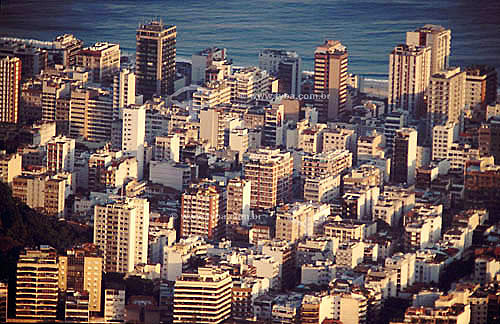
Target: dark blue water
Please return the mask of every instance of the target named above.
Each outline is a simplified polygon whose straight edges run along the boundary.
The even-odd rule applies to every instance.
[[[383,76],[387,74],[388,53],[396,45],[404,41],[406,32],[428,23],[439,24],[452,29],[452,64],[461,65],[484,63],[494,65],[500,72],[500,0],[394,0],[390,1],[376,0],[333,0],[329,1],[309,0],[304,1],[288,0],[237,0],[215,1],[183,0],[24,0],[1,0],[2,4],[0,19],[0,35],[50,40],[60,33],[72,33],[89,44],[98,41],[118,42],[125,51],[135,52],[135,32],[139,21],[154,17],[162,17],[165,23],[177,25],[178,34],[177,51],[179,57],[190,57],[193,52],[211,46],[226,47],[236,65],[256,65],[259,50],[263,48],[283,48],[295,50],[303,57],[305,69],[312,69],[312,59],[314,48],[326,38],[339,39],[350,51],[350,72]]]

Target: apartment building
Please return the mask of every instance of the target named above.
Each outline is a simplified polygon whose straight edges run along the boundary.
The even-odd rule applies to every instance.
[[[395,47],[390,55],[389,64],[389,92],[388,101],[389,111],[400,109],[406,111],[412,116],[422,115],[425,111],[425,103],[424,99],[428,87],[431,74],[431,48],[420,46],[402,44]]]
[[[215,268],[198,268],[197,273],[184,273],[176,280],[174,288],[174,310],[173,315],[174,319],[173,323],[187,323],[192,321],[198,323],[214,324],[221,323],[230,318],[231,314],[232,290],[233,284],[229,273]]]
[[[0,181],[1,181],[10,186],[12,186],[13,179],[21,174],[22,170],[22,156],[19,154],[8,154],[4,151],[0,151]]]
[[[60,255],[58,259],[59,269],[59,279],[58,286],[60,291],[71,291],[81,293],[86,293],[87,311],[92,312],[97,312],[101,311],[101,292],[103,265],[103,258],[100,252],[95,245],[89,243],[66,251],[66,255]],[[78,304],[78,299],[74,299],[74,303]]]
[[[47,171],[51,173],[66,172],[74,172],[75,152],[75,140],[63,136],[59,136],[52,139],[47,142]]]
[[[289,152],[282,152],[278,149],[260,148],[261,149],[251,150],[244,155],[243,162],[243,170],[244,178],[251,181],[251,208],[257,208],[270,209],[282,202],[286,202],[290,199],[292,191],[293,158]]]
[[[40,246],[40,249],[26,249],[20,253],[17,265],[16,284],[16,319],[22,320],[41,321],[55,321],[58,302],[58,276],[59,270],[56,250],[48,246]],[[38,283],[36,286],[32,283]]]
[[[335,176],[340,174],[351,167],[352,167],[352,153],[346,150],[338,150],[336,151],[330,151],[311,155],[303,156],[302,161],[302,168],[301,173],[304,178],[313,178],[323,176],[333,175]]]
[[[348,105],[348,100],[347,83],[348,75],[347,71],[348,67],[348,53],[346,47],[336,40],[326,40],[323,44],[317,47],[314,54],[314,94],[317,98],[314,104],[318,109],[320,122],[333,121],[337,120],[348,112],[350,108]]]
[[[137,264],[147,264],[149,212],[149,203],[146,199],[136,198],[124,198],[102,205],[96,205],[94,208],[94,243],[103,253],[103,263],[104,271],[109,272],[118,272],[123,273],[132,272]]]
[[[86,69],[87,70],[91,71],[92,77],[92,81],[96,83],[111,83],[113,80],[113,76],[120,71],[120,48],[119,44],[115,44],[104,42],[99,42],[89,47],[83,48],[76,54],[75,65]]]
[[[17,123],[19,118],[19,114],[21,82],[21,76],[22,68],[20,59],[16,57],[11,57],[7,56],[7,57],[0,58],[0,87],[2,90],[0,96],[0,122],[7,123]]]
[[[183,193],[181,197],[180,234],[181,237],[187,237],[195,235],[201,236],[209,240],[219,240],[224,234],[225,225],[224,218],[226,214],[226,190],[216,182],[205,179],[198,183],[192,183]]]

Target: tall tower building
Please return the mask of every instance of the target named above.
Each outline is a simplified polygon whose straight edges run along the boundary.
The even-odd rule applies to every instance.
[[[251,182],[248,180],[237,178],[232,178],[227,185],[227,199],[226,222],[226,234],[231,233],[234,228],[241,225],[247,225],[250,215]]]
[[[448,67],[449,63],[450,50],[451,46],[451,30],[438,25],[428,24],[414,31],[407,32],[406,37],[406,44],[410,45],[426,47],[431,47],[431,75],[435,74]]]
[[[339,41],[333,40],[327,40],[324,44],[317,47],[314,56],[314,84],[315,106],[319,112],[319,121],[322,122],[336,120],[347,112],[348,108],[347,104],[348,98],[347,86],[348,72],[348,55],[346,47],[342,45]]]
[[[16,289],[16,318],[25,320],[54,321],[56,318],[58,299],[58,275],[59,271],[58,266],[57,252],[54,248],[47,246],[41,246],[40,249],[26,249],[20,254],[17,266]]]
[[[469,105],[473,109],[481,111],[481,117],[484,117],[486,108],[487,105],[495,102],[497,98],[497,81],[498,79],[497,72],[494,67],[483,65],[474,65],[466,67],[465,105]]]
[[[288,94],[296,98],[300,95],[301,89],[301,84],[302,64],[300,56],[295,51],[291,51],[268,49],[264,49],[259,54],[259,68],[266,71],[270,74],[279,77],[279,93]]]
[[[416,166],[417,140],[417,130],[410,128],[404,128],[396,131],[393,148],[393,153],[391,169],[391,181],[397,183],[402,183],[413,184],[415,178]]]
[[[148,23],[143,24],[137,29],[136,36],[136,89],[138,93],[144,95],[145,99],[150,99],[154,94],[161,95],[165,95],[173,93],[174,89],[176,46],[176,26],[172,25],[164,25],[162,21],[154,20]]]
[[[97,312],[101,310],[101,287],[103,267],[103,259],[99,251],[95,245],[89,243],[66,251],[66,255],[59,256],[59,289],[62,291],[75,291],[81,293],[88,292],[88,307],[90,312]]]
[[[408,111],[410,115],[423,114],[425,109],[425,95],[428,87],[430,76],[431,48],[411,45],[399,45],[394,48],[390,55],[389,64],[389,89],[388,98],[389,112],[398,109]]]
[[[113,119],[119,119],[123,116],[120,115],[120,109],[127,107],[136,103],[135,93],[136,79],[135,73],[127,69],[121,70],[119,75],[115,75],[113,83]]]
[[[222,237],[224,230],[224,217],[226,214],[226,193],[224,188],[208,180],[199,183],[191,184],[182,195],[181,200],[181,212],[180,237],[188,237],[194,235],[201,236],[209,240],[217,240]]]
[[[144,148],[145,138],[146,116],[146,110],[145,106],[137,106],[123,109],[122,130],[122,150],[133,156],[135,156],[137,160],[137,179],[142,180],[144,173]]]
[[[233,285],[229,272],[216,269],[217,268],[199,268],[197,273],[183,273],[181,277],[175,281],[174,294],[174,309],[173,313],[174,319],[173,323],[221,323],[230,318],[231,314],[232,291]]]
[[[251,208],[257,208],[270,209],[275,207],[282,202],[287,202],[291,199],[292,190],[293,158],[289,152],[280,152],[280,149],[261,148],[244,154],[243,165],[244,178],[251,181]]]
[[[18,123],[20,91],[21,69],[21,59],[14,57],[5,57],[0,59],[0,122],[7,123]]]
[[[428,92],[427,115],[429,134],[433,127],[448,121],[458,123],[460,119],[460,116],[463,111],[465,104],[465,97],[466,75],[466,71],[461,71],[459,67],[452,68],[448,68],[438,73],[434,74],[431,78]]]
[[[149,202],[145,199],[135,198],[131,199],[128,198],[103,205],[96,205],[94,211],[94,243],[103,252],[104,270],[107,272],[118,272],[123,273],[130,272],[134,270],[135,265],[142,263],[147,263],[147,250],[149,219]]]
[[[75,154],[75,139],[60,136],[47,141],[47,171],[52,173],[56,173],[64,171],[69,172],[74,172]]]

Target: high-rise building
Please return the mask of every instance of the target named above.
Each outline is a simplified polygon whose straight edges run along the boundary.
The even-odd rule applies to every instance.
[[[113,89],[113,119],[119,119],[122,117],[120,113],[120,109],[127,107],[136,103],[136,93],[135,89],[136,85],[136,77],[134,72],[127,69],[122,69],[119,74],[114,76]]]
[[[282,94],[287,94],[295,97],[297,99],[301,91],[301,79],[302,69],[300,56],[294,51],[290,51],[269,49],[264,49],[259,54],[259,68],[266,71],[271,75],[277,76],[279,80],[279,88],[278,92]]]
[[[98,88],[76,88],[71,91],[71,107],[69,132],[71,137],[76,138],[83,137],[85,140],[93,142],[106,142],[111,140],[111,134],[113,114],[113,102],[111,92]]]
[[[89,294],[86,292],[80,292],[72,290],[68,290],[66,294],[65,306],[64,311],[64,319],[65,323],[87,323],[90,317],[89,304]]]
[[[54,59],[54,64],[60,64],[66,67],[74,66],[76,63],[76,56],[83,46],[83,41],[78,39],[72,34],[65,34],[56,37],[53,42],[58,52]]]
[[[210,147],[216,149],[222,149],[224,145],[224,132],[223,113],[221,110],[213,108],[208,108],[200,111],[199,115],[200,123],[200,139],[207,141]]]
[[[62,291],[71,291],[88,294],[87,299],[88,310],[91,312],[99,312],[101,309],[101,287],[103,267],[103,259],[99,251],[95,245],[91,244],[85,244],[83,245],[66,251],[66,255],[61,255],[58,260],[59,264],[59,289]]]
[[[2,321],[7,322],[7,318],[8,300],[8,284],[6,283],[0,282],[0,321]]]
[[[40,246],[40,249],[26,249],[19,255],[19,259],[17,265],[16,288],[16,318],[26,320],[54,321],[56,318],[58,299],[58,271],[57,253],[54,248],[47,246]]]
[[[104,317],[106,322],[124,322],[125,318],[125,289],[115,289],[107,288],[104,292]]]
[[[473,65],[467,67],[465,70],[466,74],[465,97],[465,105],[469,105],[470,108],[475,109],[479,108],[481,112],[485,111],[487,105],[495,102],[497,98],[497,81],[498,79],[497,72],[494,67],[483,65]]]
[[[223,236],[224,230],[224,217],[226,214],[226,192],[224,188],[213,181],[207,180],[201,181],[203,182],[191,184],[182,195],[181,200],[181,204],[180,237],[188,237],[194,235],[201,236],[210,240],[218,240]]]
[[[279,203],[286,202],[290,200],[292,192],[293,158],[289,152],[280,152],[280,149],[261,148],[256,150],[252,150],[244,154],[243,167],[244,178],[251,181],[251,208],[259,208],[268,209],[276,207]]]
[[[328,151],[316,154],[304,156],[302,158],[302,168],[301,172],[303,178],[320,178],[326,176],[336,176],[343,173],[346,170],[352,167],[352,153],[347,150],[338,150],[334,151]]]
[[[54,78],[52,79],[46,79],[42,81],[41,112],[42,121],[49,121],[62,120],[69,121],[70,117],[70,109],[63,104],[70,98],[71,85],[69,81],[58,78]]]
[[[465,93],[466,75],[465,71],[460,71],[459,67],[454,68],[449,68],[433,75],[430,80],[430,84],[428,90],[427,117],[429,134],[434,126],[442,123],[451,122],[458,123],[464,109],[465,101]]]
[[[18,176],[13,180],[12,189],[12,196],[18,198],[24,203],[34,209],[41,209],[48,215],[59,217],[64,217],[65,211],[66,188],[71,186],[71,175],[67,174],[58,174],[51,176],[44,174],[27,174]]]
[[[115,272],[126,273],[134,270],[135,264],[147,264],[147,251],[149,216],[149,203],[146,199],[136,198],[126,198],[103,205],[96,205],[94,211],[94,243],[103,252],[104,264],[104,270],[107,272]]]
[[[328,40],[324,43],[316,48],[314,56],[314,84],[315,106],[319,112],[319,121],[321,122],[338,120],[337,119],[346,114],[349,109],[348,104],[347,79],[348,79],[348,53],[346,47],[336,40]]]
[[[452,144],[458,139],[458,125],[455,123],[446,123],[446,124],[434,126],[432,130],[432,160],[439,160],[448,158],[448,153],[450,149]]]
[[[3,89],[0,92],[0,122],[7,123],[18,123],[20,92],[21,70],[21,59],[14,57],[5,57],[0,59],[0,89]]]
[[[270,89],[270,78],[267,72],[256,67],[246,67],[239,70],[230,75],[227,79],[227,83],[231,88],[231,103],[236,104],[249,104],[255,101],[261,95],[269,93]]]
[[[53,173],[57,173],[63,171],[70,172],[74,172],[75,152],[75,140],[67,137],[60,136],[50,140],[47,144],[47,171]]]
[[[431,75],[439,72],[443,69],[447,68],[449,64],[449,60],[451,44],[451,30],[438,25],[427,24],[420,28],[406,33],[406,44],[410,45],[427,47],[431,47]]]
[[[163,95],[172,94],[174,90],[176,47],[176,26],[172,25],[166,25],[160,20],[153,20],[140,26],[137,30],[136,35],[136,90],[138,94],[144,95],[145,99],[150,99],[154,94],[159,95]]]
[[[144,173],[144,166],[145,162],[144,157],[145,132],[146,122],[146,110],[145,106],[135,106],[123,109],[122,125],[122,150],[128,154],[134,156],[137,160],[137,179],[142,180]]]
[[[233,284],[229,272],[216,269],[217,268],[199,268],[197,273],[184,273],[175,281],[174,294],[174,319],[173,323],[205,323],[216,324],[221,323],[230,318],[231,314],[232,292]]]
[[[392,163],[391,168],[391,181],[397,183],[402,183],[413,184],[415,179],[416,165],[417,137],[417,130],[410,128],[404,128],[396,131],[396,135],[394,139]]]
[[[76,56],[76,65],[84,68],[92,72],[92,81],[98,83],[109,83],[113,80],[113,76],[120,70],[120,49],[119,44],[114,44],[103,42],[105,43],[97,43],[90,47],[85,48],[79,51]]]
[[[8,154],[4,151],[0,151],[0,181],[11,186],[13,181],[15,177],[21,175],[22,171],[22,156],[19,154]]]
[[[431,48],[412,45],[403,45],[396,46],[390,55],[389,64],[389,81],[388,100],[389,112],[398,109],[408,111],[410,115],[424,114],[425,104],[425,95],[429,84],[431,63]]]
[[[250,181],[245,179],[236,178],[229,180],[227,187],[226,227],[226,234],[231,231],[234,227],[247,224],[250,216],[250,207],[251,185]]]

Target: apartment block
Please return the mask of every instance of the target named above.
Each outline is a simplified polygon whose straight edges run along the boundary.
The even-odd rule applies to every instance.
[[[347,241],[339,245],[336,255],[336,265],[350,268],[354,268],[363,261],[364,255],[364,243],[362,242]]]
[[[227,83],[231,89],[231,104],[248,104],[255,101],[258,97],[260,95],[266,94],[270,92],[270,78],[267,72],[255,67],[247,67],[237,71],[230,75],[227,79]]]
[[[71,290],[66,292],[66,297],[64,311],[64,321],[67,323],[83,323],[88,322],[90,317],[89,304],[89,294],[86,292],[79,292]]]
[[[399,109],[406,111],[412,116],[422,115],[425,111],[425,103],[424,99],[428,87],[431,74],[431,48],[419,46],[402,44],[394,48],[390,55],[389,64],[389,95],[388,99],[389,111],[393,111]]]
[[[384,149],[385,139],[383,134],[374,133],[370,135],[358,137],[357,142],[357,157],[358,161],[361,160],[365,160],[373,158],[385,158],[385,153]]]
[[[270,49],[265,49],[259,52],[259,68],[266,71],[271,75],[277,76],[279,80],[279,93],[288,94],[297,97],[301,91],[301,77],[302,69],[301,58],[295,51],[291,51]]]
[[[411,45],[429,47],[431,48],[431,70],[430,68],[431,75],[439,72],[442,70],[447,68],[449,64],[449,60],[451,44],[451,30],[438,25],[427,24],[420,28],[406,33],[406,44]]]
[[[433,127],[442,123],[451,122],[458,123],[461,119],[461,115],[464,110],[465,104],[465,95],[466,73],[465,71],[461,71],[459,67],[451,67],[431,76],[428,90],[427,111],[427,117],[429,130],[432,130]]]
[[[176,25],[166,25],[160,20],[154,20],[147,23],[140,25],[136,33],[136,90],[138,94],[143,94],[145,99],[150,99],[154,94],[163,96],[174,93],[175,66],[176,52]]]
[[[93,312],[99,312],[101,309],[101,290],[103,266],[103,258],[100,252],[95,245],[89,243],[66,251],[66,255],[60,255],[58,259],[59,269],[59,279],[58,286],[60,291],[70,291],[87,294],[86,302],[88,311]],[[75,299],[73,302],[78,305],[79,300]]]
[[[104,318],[106,322],[124,322],[125,318],[125,289],[118,289],[106,288],[104,291]]]
[[[180,237],[187,237],[195,235],[201,236],[209,240],[219,240],[224,234],[224,229],[225,225],[224,218],[226,214],[226,189],[222,187],[216,182],[204,179],[199,183],[192,183],[183,193],[181,199],[180,228]]]
[[[346,170],[352,167],[352,153],[346,150],[339,150],[335,151],[330,151],[302,157],[302,169],[301,173],[304,178],[312,178],[332,175],[336,176],[342,173]]]
[[[458,138],[458,123],[449,122],[442,125],[437,125],[432,128],[432,160],[436,160],[447,159],[449,151],[452,145]]]
[[[289,152],[282,152],[278,149],[261,148],[256,150],[251,150],[244,155],[243,162],[243,170],[244,178],[251,181],[251,208],[258,208],[269,209],[274,207],[283,202],[287,202],[291,198],[292,188],[293,158]]]
[[[397,131],[394,139],[392,163],[391,168],[391,180],[396,183],[402,183],[413,184],[415,179],[416,165],[417,135],[417,130],[409,128],[405,128]]]
[[[251,181],[239,178],[232,178],[227,185],[227,197],[226,220],[226,230],[230,231],[234,227],[242,225],[247,225],[250,218]]]
[[[318,177],[310,178],[306,178],[304,181],[304,185],[303,189],[304,195],[304,200],[319,203],[330,203],[334,201],[339,196],[340,192],[340,181],[341,179],[340,175],[326,175]]]
[[[295,242],[304,237],[312,237],[315,233],[315,228],[317,228],[319,223],[323,223],[329,215],[329,207],[326,205],[317,205],[309,203],[305,203],[295,202],[297,203],[283,205],[277,208],[276,217],[276,239],[283,240],[290,242]]]
[[[173,323],[187,323],[193,321],[197,323],[209,323],[213,324],[222,323],[231,317],[231,313],[232,291],[233,285],[230,274],[224,271],[213,268],[198,268],[197,273],[183,273],[179,279],[175,281],[174,294],[174,319]]]
[[[5,57],[0,59],[0,87],[2,91],[0,95],[0,122],[7,123],[17,123],[19,116],[19,107],[21,84],[21,73],[22,68],[20,59],[16,57]]]
[[[348,103],[347,83],[348,75],[348,53],[346,47],[336,40],[326,40],[323,44],[317,47],[314,54],[314,95],[318,96],[314,104],[318,109],[320,122],[333,121],[337,120],[348,112],[349,108]]]
[[[357,137],[355,131],[350,129],[338,128],[328,128],[323,131],[323,136],[322,151],[348,150],[354,153],[356,152],[356,147]]]
[[[107,272],[118,272],[123,273],[132,272],[137,264],[147,264],[149,212],[149,203],[146,199],[134,198],[124,198],[102,205],[96,205],[94,208],[94,243],[103,253],[104,270]]]
[[[26,249],[20,253],[17,265],[16,284],[16,319],[22,320],[41,321],[54,321],[56,318],[58,299],[58,270],[57,254],[56,250],[48,246],[40,246],[40,249]],[[34,286],[33,283],[39,283]]]
[[[494,67],[485,65],[473,65],[465,68],[466,75],[465,96],[465,105],[467,105],[471,108],[483,112],[488,104],[494,103],[497,98],[497,81],[498,79],[497,72]]]
[[[13,179],[21,174],[22,170],[22,156],[19,154],[8,154],[4,151],[0,151],[0,181],[1,181],[10,186],[12,186]]]
[[[69,129],[70,136],[74,138],[80,138],[92,142],[102,142],[111,140],[111,135],[113,112],[113,100],[111,92],[98,88],[76,88],[71,91],[71,109]]]
[[[47,142],[47,171],[51,173],[66,172],[74,172],[75,152],[75,141],[76,140],[61,136],[58,137],[54,138]]]
[[[103,42],[97,43],[90,47],[82,48],[76,55],[76,60],[75,65],[86,69],[92,72],[92,80],[96,83],[111,83],[113,80],[113,76],[120,71],[120,49],[119,44],[114,44]]]
[[[204,86],[198,88],[193,94],[193,108],[196,110],[200,110],[204,108],[212,108],[224,104],[229,104],[231,101],[231,87],[223,81],[211,81],[213,82],[203,84]]]
[[[65,217],[65,198],[69,195],[72,181],[72,175],[67,173],[61,173],[50,176],[47,174],[31,174],[21,175],[13,179],[12,192],[13,197],[19,198],[23,202],[32,208],[41,210],[48,215],[58,217]]]

